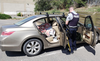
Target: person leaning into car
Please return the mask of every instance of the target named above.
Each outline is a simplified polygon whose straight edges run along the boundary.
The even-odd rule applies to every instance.
[[[66,19],[66,25],[70,26],[69,27],[69,30],[71,35],[69,39],[70,49],[71,47],[71,52],[69,53],[73,53],[73,49],[74,50],[78,49],[76,47],[76,36],[77,24],[79,20],[79,14],[74,11],[74,7],[70,7],[69,9],[69,13]]]

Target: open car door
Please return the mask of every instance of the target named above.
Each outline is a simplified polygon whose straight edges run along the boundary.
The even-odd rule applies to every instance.
[[[58,17],[56,17],[56,19],[59,25],[59,29],[61,33],[61,35],[60,33],[61,37],[60,40],[61,38],[60,45],[63,46],[65,49],[66,47],[68,38],[66,36],[66,32],[63,27],[63,25],[66,23],[64,22]]]
[[[85,19],[83,32],[83,40],[87,43],[93,47],[95,47],[96,43],[95,41],[96,37],[96,31],[95,31],[93,22],[91,16],[87,16]]]

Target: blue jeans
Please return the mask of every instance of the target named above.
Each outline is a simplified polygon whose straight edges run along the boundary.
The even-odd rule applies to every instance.
[[[75,50],[76,48],[76,30],[78,29],[74,28],[71,28],[69,29],[70,33],[69,42],[71,50],[72,53],[74,48]]]

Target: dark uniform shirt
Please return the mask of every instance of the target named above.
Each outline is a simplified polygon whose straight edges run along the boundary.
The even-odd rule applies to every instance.
[[[77,27],[77,23],[79,20],[79,14],[74,11],[70,13],[69,13],[67,17],[66,21],[69,21],[69,25],[68,23],[69,27]]]

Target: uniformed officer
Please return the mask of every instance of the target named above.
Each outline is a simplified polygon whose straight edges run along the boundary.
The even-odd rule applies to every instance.
[[[71,35],[69,39],[70,49],[71,47],[71,53],[73,53],[73,49],[74,50],[78,49],[76,47],[76,34],[77,28],[77,24],[79,20],[79,14],[75,12],[73,7],[70,7],[69,10],[70,13],[68,15],[66,19],[66,25],[70,26],[69,27],[69,30]]]

